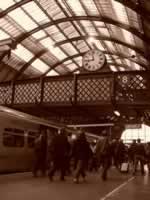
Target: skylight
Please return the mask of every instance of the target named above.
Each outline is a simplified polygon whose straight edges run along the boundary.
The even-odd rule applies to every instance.
[[[4,10],[11,6],[15,4],[16,3],[12,0],[1,0],[0,3],[0,7],[3,11]]]
[[[2,30],[0,28],[0,40],[2,40],[10,38],[10,36]]]
[[[9,16],[14,20],[22,27],[27,31],[29,31],[39,26],[26,14],[25,13],[21,8],[18,8],[8,13]]]
[[[32,66],[40,71],[40,72],[45,73],[49,68],[50,67],[39,59],[36,59],[32,64]]]
[[[52,70],[45,75],[47,76],[55,76],[60,75],[54,70]]]
[[[97,40],[95,43],[96,47],[101,50],[104,51],[105,50],[103,46],[100,41]]]
[[[122,30],[126,43],[131,43],[129,44],[135,45],[134,41],[133,36],[130,32],[123,29]]]
[[[114,11],[118,19],[119,20],[123,22],[124,23],[128,24],[128,18],[125,8],[122,4],[117,2],[118,1],[112,0],[111,1],[112,5],[114,9]]]
[[[141,66],[136,63],[134,63],[134,67],[136,70],[140,70]]]
[[[16,46],[18,47],[14,50],[12,52],[25,61],[28,62],[34,55],[28,50],[20,44]]]
[[[43,11],[37,6],[35,2],[30,2],[22,6],[24,8],[26,12],[28,12],[31,17],[32,15],[32,18],[37,22],[41,24],[44,23],[51,21],[49,19]]]
[[[70,6],[73,11],[74,11],[75,15],[82,16],[82,15],[86,15],[86,14],[80,2],[76,0],[68,0],[67,2]]]
[[[105,43],[112,52],[115,52],[115,49],[113,43],[109,41],[105,41]]]
[[[41,30],[31,35],[37,39],[40,39],[46,36],[46,33],[42,30]]]
[[[66,66],[69,70],[69,71],[73,71],[78,68],[76,64],[72,63]]]
[[[112,65],[109,65],[109,66],[112,72],[113,70],[114,72],[117,71],[116,66]]]
[[[41,40],[41,45],[42,43],[45,47],[49,49],[51,53],[57,57],[59,59],[63,59],[67,57],[67,55],[58,47],[54,47],[54,41],[52,39],[48,38]]]

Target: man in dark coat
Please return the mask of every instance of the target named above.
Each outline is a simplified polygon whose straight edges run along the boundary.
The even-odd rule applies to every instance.
[[[52,181],[53,180],[54,172],[55,174],[56,170],[60,170],[60,180],[65,180],[66,165],[66,160],[68,156],[70,148],[70,146],[64,129],[61,129],[59,133],[56,136],[55,135],[51,144],[51,151],[53,163],[53,165],[48,174],[50,180]]]
[[[47,150],[47,144],[46,129],[41,129],[40,131],[40,135],[35,139],[34,146],[34,164],[33,173],[34,177],[37,177],[37,172],[40,171],[41,171],[43,176],[45,176],[46,172],[46,166]]]
[[[87,142],[85,134],[83,131],[80,131],[79,136],[74,146],[75,149],[73,151],[75,152],[75,156],[77,160],[77,165],[74,181],[75,183],[79,183],[79,178],[81,175],[83,179],[85,178],[86,174],[85,172],[87,167],[89,158],[92,153],[88,142]]]

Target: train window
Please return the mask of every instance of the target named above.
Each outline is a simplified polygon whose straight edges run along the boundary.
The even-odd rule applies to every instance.
[[[13,132],[7,130],[9,129],[5,129],[5,130],[3,134],[3,144],[4,146],[13,147],[23,147],[24,145],[24,134],[23,134],[18,135],[20,134],[16,134]]]
[[[38,135],[38,133],[36,132],[30,131],[28,132],[28,136],[27,140],[28,146],[29,148],[33,148],[34,147],[34,143],[35,139]]]
[[[9,132],[13,132],[13,128],[5,128],[4,130]]]

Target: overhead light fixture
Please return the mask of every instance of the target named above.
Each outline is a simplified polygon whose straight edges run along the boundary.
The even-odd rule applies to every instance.
[[[114,110],[114,114],[117,116],[120,116],[121,115],[119,111],[118,110]]]

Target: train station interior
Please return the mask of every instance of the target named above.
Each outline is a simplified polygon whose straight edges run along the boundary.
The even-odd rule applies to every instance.
[[[149,177],[150,163],[144,165],[144,176],[127,173],[119,173],[114,166],[110,171],[108,181],[101,180],[100,172],[88,173],[90,180],[81,184],[74,184],[71,176],[64,182],[55,181],[51,183],[45,176],[35,180],[29,171],[18,173],[10,170],[13,157],[20,154],[13,154],[11,148],[13,143],[15,148],[27,145],[33,147],[32,141],[37,133],[33,130],[40,125],[58,129],[66,129],[73,137],[75,132],[82,131],[86,133],[88,140],[96,143],[102,137],[112,140],[121,139],[128,149],[133,141],[139,139],[142,145],[150,145],[150,0],[4,0],[0,0],[0,6],[0,127],[1,134],[0,139],[0,181],[0,191],[3,200],[16,199],[54,199],[64,199],[101,200],[110,199],[114,200],[127,199],[132,200],[149,199],[150,193],[149,187],[150,183]],[[24,135],[24,141],[11,141],[9,137],[12,133],[19,138],[20,134]],[[30,158],[31,150],[25,149],[20,152],[26,152]],[[11,155],[11,161],[6,162],[7,153]],[[20,162],[17,157],[14,166]],[[9,172],[3,174],[2,170]]]

